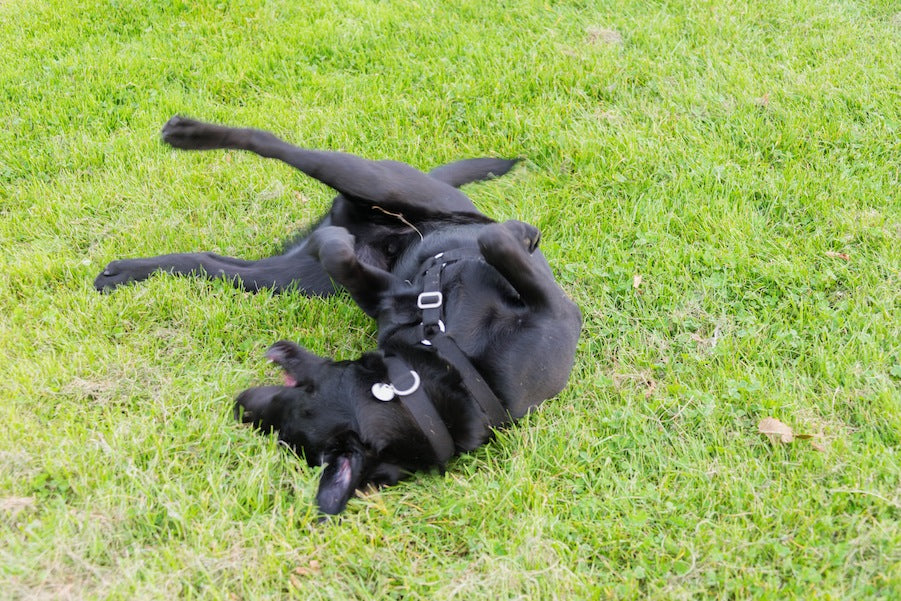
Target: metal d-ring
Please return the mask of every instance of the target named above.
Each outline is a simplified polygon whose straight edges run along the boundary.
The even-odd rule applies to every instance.
[[[405,390],[397,390],[393,385],[391,385],[395,393],[399,396],[406,396],[411,394],[415,392],[419,387],[421,382],[420,377],[416,371],[410,369],[410,374],[413,376],[414,380],[413,384],[409,388]]]
[[[407,396],[415,392],[419,387],[421,383],[420,377],[416,371],[410,369],[410,373],[414,379],[413,383],[407,390],[398,390],[392,383],[377,383],[373,384],[371,391],[374,397],[379,400],[385,402],[391,401],[397,396]]]

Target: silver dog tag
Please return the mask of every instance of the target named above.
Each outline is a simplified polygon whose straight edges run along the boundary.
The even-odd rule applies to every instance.
[[[382,383],[374,383],[371,390],[374,397],[379,400],[387,402],[395,398],[394,385]]]

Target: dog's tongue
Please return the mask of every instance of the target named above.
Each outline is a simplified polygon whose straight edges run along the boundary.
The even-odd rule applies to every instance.
[[[286,373],[285,372],[284,379],[284,385],[287,387],[295,387],[297,386],[297,382],[295,378],[294,378],[290,375]]]

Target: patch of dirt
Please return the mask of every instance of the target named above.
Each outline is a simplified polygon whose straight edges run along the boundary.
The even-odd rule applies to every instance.
[[[612,378],[614,385],[617,389],[623,389],[628,387],[642,392],[646,398],[650,398],[656,391],[658,387],[658,383],[652,376],[651,370],[647,369],[630,373],[613,373]]]
[[[597,45],[601,44],[610,45],[623,45],[623,36],[618,31],[611,29],[591,26],[586,29],[586,43],[590,45]]]
[[[22,510],[34,507],[36,503],[35,497],[18,497],[14,496],[12,497],[0,498],[0,512],[8,513],[15,515],[22,511]]]

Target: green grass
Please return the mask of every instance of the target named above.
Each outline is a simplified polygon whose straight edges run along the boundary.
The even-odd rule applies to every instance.
[[[368,599],[901,598],[901,11],[893,0],[502,2],[363,1],[109,2],[0,2],[0,423],[0,598]],[[239,153],[178,153],[158,143],[158,128],[175,112],[208,120],[267,128],[298,144],[403,160],[424,168],[471,155],[522,156],[525,164],[507,178],[467,189],[477,204],[497,219],[520,218],[542,227],[544,252],[585,315],[585,326],[569,388],[492,444],[453,462],[445,475],[427,474],[351,502],[343,518],[319,526],[312,501],[318,475],[275,444],[232,422],[230,401],[240,389],[276,377],[261,353],[276,338],[293,337],[318,353],[349,359],[374,345],[373,326],[344,295],[327,301],[237,292],[225,284],[161,277],[101,297],[91,287],[92,278],[113,258],[205,249],[249,258],[263,256],[329,205],[329,191],[283,166]],[[757,430],[757,422],[769,415],[817,438],[774,447]]]

